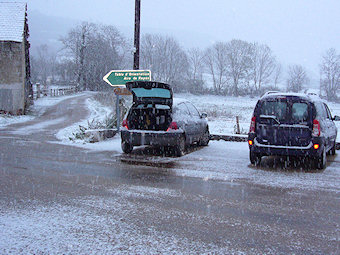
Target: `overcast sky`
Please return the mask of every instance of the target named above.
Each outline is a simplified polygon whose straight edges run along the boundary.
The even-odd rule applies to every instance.
[[[300,64],[317,74],[321,56],[327,49],[333,47],[340,53],[340,0],[207,0],[141,0],[141,27],[142,33],[146,31],[161,32],[170,35],[174,35],[184,47],[206,47],[217,41],[227,41],[233,39],[240,39],[252,42],[258,42],[267,44],[278,58],[284,65],[293,64]],[[134,18],[134,0],[98,0],[94,1],[84,0],[27,0],[29,10],[35,10],[48,15],[102,23],[114,25],[133,32]]]

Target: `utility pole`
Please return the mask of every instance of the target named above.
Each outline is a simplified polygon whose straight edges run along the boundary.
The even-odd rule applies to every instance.
[[[139,62],[140,44],[140,1],[142,0],[135,0],[135,21],[134,40],[134,62],[133,69],[135,70],[139,70]]]

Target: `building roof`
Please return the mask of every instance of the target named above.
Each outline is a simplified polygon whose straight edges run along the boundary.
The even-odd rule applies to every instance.
[[[23,40],[25,20],[26,8],[26,3],[12,2],[0,2],[0,41],[9,41],[22,42]]]

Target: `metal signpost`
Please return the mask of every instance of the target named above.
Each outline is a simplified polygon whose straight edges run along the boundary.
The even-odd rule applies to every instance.
[[[125,86],[126,82],[135,81],[150,81],[151,79],[151,71],[149,70],[113,70],[106,74],[103,78],[103,80],[109,84],[110,86],[114,87],[114,92],[116,96],[116,110],[117,122],[117,126],[118,132],[120,129],[120,109],[119,107],[120,95],[130,95],[131,93],[127,90]]]
[[[116,105],[117,122],[117,126],[118,132],[120,129],[120,113],[119,102],[120,100],[119,95],[130,95],[130,93],[125,86],[126,82],[135,81],[151,81],[151,74],[150,70],[139,70],[140,39],[140,18],[141,0],[135,0],[135,20],[134,43],[134,59],[133,70],[113,70],[103,77],[103,80],[110,85],[114,87],[114,91],[117,98]]]

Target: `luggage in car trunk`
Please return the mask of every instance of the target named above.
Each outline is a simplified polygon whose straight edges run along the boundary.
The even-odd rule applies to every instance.
[[[132,93],[133,97],[133,105],[128,115],[128,121],[130,129],[146,130],[161,131],[166,131],[169,126],[171,122],[171,116],[173,100],[173,95],[171,87],[167,84],[158,82],[144,81],[138,81],[134,82],[130,82],[126,83],[127,89]]]
[[[162,105],[157,105],[159,104],[154,105],[137,105],[136,107],[132,107],[130,112],[128,116],[128,121],[130,129],[147,130],[162,131],[166,131],[169,126],[171,122],[171,116],[170,107]]]

